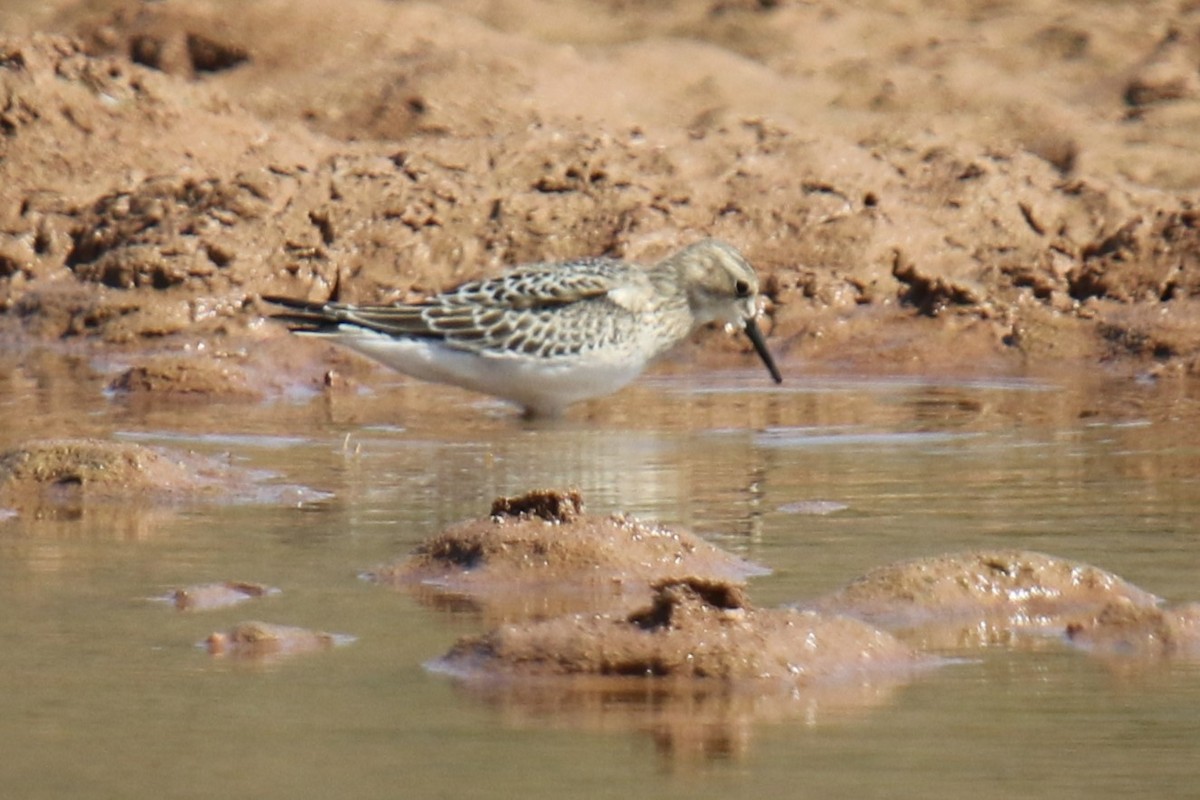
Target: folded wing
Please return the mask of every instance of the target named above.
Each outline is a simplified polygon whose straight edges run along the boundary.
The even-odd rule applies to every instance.
[[[287,311],[273,315],[299,333],[322,334],[346,333],[346,326],[391,336],[436,339],[463,350],[517,353],[547,357],[572,354],[589,345],[588,335],[604,339],[613,332],[602,329],[614,325],[614,310],[609,307],[603,315],[588,311],[589,304],[615,305],[608,298],[610,290],[619,286],[612,271],[619,263],[600,258],[575,263],[568,272],[555,265],[532,265],[496,278],[470,282],[425,302],[405,305],[359,306],[336,302],[316,302],[278,296],[264,296],[263,300],[284,307]],[[573,317],[571,325],[554,324],[559,314]],[[633,316],[626,310],[619,308],[616,319]]]

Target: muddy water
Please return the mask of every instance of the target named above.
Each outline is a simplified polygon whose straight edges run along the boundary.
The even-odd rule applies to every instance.
[[[293,397],[268,404],[127,403],[102,391],[117,366],[43,352],[0,364],[0,445],[5,449],[32,436],[88,435],[207,454],[255,471],[252,491],[235,503],[45,507],[0,516],[0,793],[14,797],[599,797],[836,796],[1117,797],[1151,786],[1157,796],[1194,796],[1200,781],[1200,665],[1100,661],[1050,639],[950,654],[963,659],[902,686],[874,687],[839,699],[767,701],[710,694],[670,698],[652,694],[594,697],[538,692],[478,693],[421,666],[484,624],[474,615],[356,579],[359,571],[394,559],[448,523],[484,513],[492,497],[540,486],[578,486],[594,511],[622,510],[685,527],[776,570],[749,585],[755,602],[767,606],[819,595],[876,566],[899,559],[978,547],[1021,547],[1096,563],[1173,602],[1200,598],[1200,401],[1195,385],[1150,382],[792,378],[781,389],[767,388],[758,373],[653,377],[556,425],[523,426],[502,407],[451,390],[419,388],[383,374],[363,391]],[[357,636],[350,646],[272,662],[212,658],[194,645],[210,633],[249,618]],[[255,581],[283,591],[233,608],[183,613],[152,599],[178,587],[224,580]]]

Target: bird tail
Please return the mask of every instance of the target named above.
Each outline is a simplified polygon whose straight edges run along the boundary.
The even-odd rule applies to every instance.
[[[282,307],[289,310],[271,314],[270,318],[288,325],[290,331],[298,333],[318,333],[334,331],[343,320],[343,316],[333,307],[340,302],[341,286],[341,268],[335,271],[333,285],[328,298],[324,301],[313,301],[276,295],[264,295],[260,298],[265,302]]]
[[[340,320],[337,314],[328,307],[327,303],[273,295],[263,295],[261,299],[268,304],[280,306],[287,310],[270,314],[270,318],[288,325],[289,330],[298,333],[315,333],[330,332],[337,329]]]

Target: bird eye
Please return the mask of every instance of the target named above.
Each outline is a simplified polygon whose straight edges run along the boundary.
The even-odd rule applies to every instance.
[[[737,296],[742,298],[750,296],[750,287],[747,281],[739,279],[735,283],[734,287]]]

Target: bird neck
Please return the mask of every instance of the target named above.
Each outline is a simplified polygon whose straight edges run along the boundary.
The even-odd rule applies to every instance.
[[[649,270],[648,277],[654,289],[652,300],[655,310],[677,310],[690,309],[690,300],[679,269],[668,261],[664,261]]]

